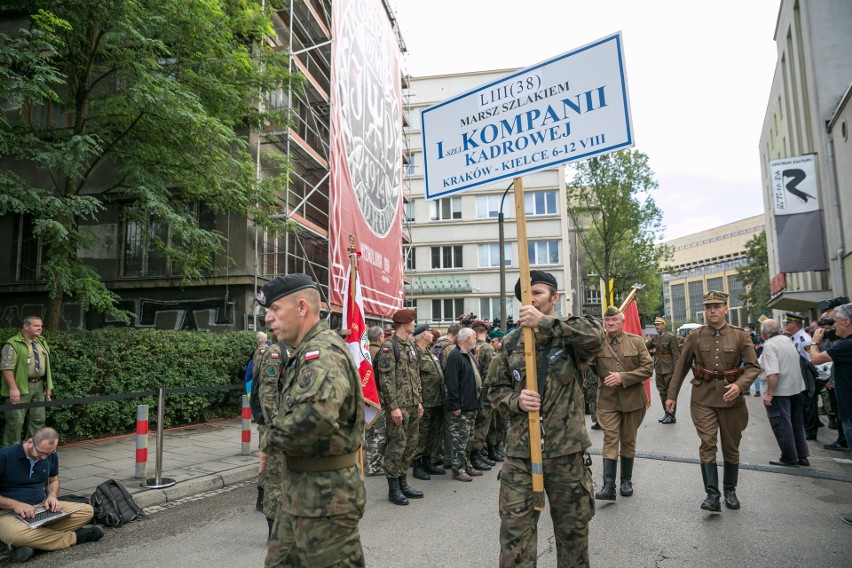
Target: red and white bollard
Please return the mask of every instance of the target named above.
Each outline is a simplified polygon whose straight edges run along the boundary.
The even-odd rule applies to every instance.
[[[147,405],[137,405],[136,432],[136,451],[135,478],[145,478],[147,474],[148,448],[148,434],[149,430],[148,409]]]
[[[241,455],[250,455],[251,435],[251,412],[249,404],[249,399],[247,395],[242,395],[242,434]]]

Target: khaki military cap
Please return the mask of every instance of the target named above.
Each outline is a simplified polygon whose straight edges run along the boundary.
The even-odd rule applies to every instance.
[[[704,296],[703,299],[703,303],[705,306],[711,304],[723,304],[727,305],[728,301],[728,294],[720,291],[709,290]]]
[[[619,309],[614,306],[609,306],[604,313],[604,316],[608,316],[609,317],[617,315],[621,313],[622,313]]]

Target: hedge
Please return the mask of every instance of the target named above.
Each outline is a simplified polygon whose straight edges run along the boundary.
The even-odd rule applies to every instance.
[[[44,336],[50,348],[53,383],[52,400],[68,399],[151,390],[161,387],[178,388],[234,384],[242,381],[241,370],[253,351],[255,333],[250,331],[208,333],[119,328],[110,329],[44,332]],[[148,403],[151,428],[156,424],[156,396],[67,406],[56,406],[47,408],[47,424],[57,429],[63,442],[135,432],[136,406]],[[239,416],[241,390],[166,395],[164,417],[165,428]],[[19,330],[3,329],[0,334],[3,343]]]

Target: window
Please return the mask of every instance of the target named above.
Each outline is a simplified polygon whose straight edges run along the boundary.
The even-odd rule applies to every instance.
[[[432,321],[455,322],[459,316],[464,313],[464,303],[463,299],[437,299],[432,301]]]
[[[433,269],[446,268],[462,268],[462,245],[456,246],[431,247],[431,253],[432,261],[431,265]]]
[[[409,201],[403,203],[404,221],[407,222],[415,222],[415,210],[414,201]]]
[[[461,219],[461,197],[453,197],[451,198],[444,198],[435,200],[430,202],[430,220],[442,220]]]
[[[480,298],[480,307],[479,314],[481,319],[485,320],[492,321],[496,318],[499,319],[501,314],[500,307],[500,297],[491,297],[489,298]],[[514,298],[506,297],[506,310],[507,318],[512,316],[514,308],[513,304]]]
[[[525,193],[524,197],[525,205],[525,212],[527,216],[557,214],[557,200],[555,191],[539,191],[535,192]]]
[[[531,266],[536,265],[550,265],[559,264],[559,250],[558,241],[555,240],[551,241],[538,241],[528,243],[529,262]]]
[[[415,175],[415,155],[409,153],[408,158],[408,163],[404,165],[404,176],[411,176]]]
[[[499,218],[500,204],[502,198],[502,194],[498,195],[476,195],[476,215],[477,219]],[[508,195],[503,203],[504,218],[512,217],[511,213],[514,209],[514,199],[512,195]]]
[[[13,229],[13,250],[17,257],[17,281],[33,281],[40,279],[41,241],[33,235],[34,229],[34,223],[31,215],[21,215],[15,217],[15,225]]]
[[[746,291],[742,281],[740,281],[736,275],[730,275],[727,277],[729,294],[729,306],[732,308],[742,307],[744,305],[743,298]]]
[[[703,311],[703,301],[704,289],[702,281],[688,282],[689,303],[691,311],[696,312]]]
[[[724,283],[722,277],[711,278],[706,280],[707,290],[724,291]]]
[[[671,285],[672,313],[672,318],[674,322],[686,322],[686,311],[684,285],[682,284],[677,284],[675,285]]]
[[[480,268],[489,267],[499,267],[500,265],[499,243],[492,243],[490,244],[480,244],[478,247],[478,265]],[[511,249],[509,244],[504,243],[504,262],[505,266],[511,266]]]
[[[587,288],[585,292],[585,303],[593,305],[601,305],[601,292],[598,288],[593,290]]]
[[[406,270],[411,271],[416,270],[416,266],[415,259],[416,258],[415,251],[414,247],[408,247],[403,250],[403,254],[405,259]]]

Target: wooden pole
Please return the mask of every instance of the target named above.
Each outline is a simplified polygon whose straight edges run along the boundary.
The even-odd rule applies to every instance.
[[[346,309],[351,312],[352,309],[351,302],[355,302],[355,290],[357,274],[357,267],[356,254],[358,249],[355,245],[355,239],[354,235],[348,235],[349,245],[347,249],[350,259],[350,274],[349,289],[346,297],[350,299],[346,303]],[[358,460],[362,481],[365,477],[364,452],[363,442],[358,450]],[[352,332],[351,327],[341,331],[343,336],[347,336]]]
[[[519,263],[521,298],[521,305],[531,305],[531,285],[525,216],[525,208],[522,178],[518,177],[514,179],[514,190],[519,258]],[[541,434],[540,411],[528,412],[530,439],[531,466],[533,499],[533,508],[537,511],[543,510],[545,499],[543,481],[543,471],[541,447]],[[538,393],[538,386],[535,350],[535,337],[533,329],[528,327],[523,327],[524,351],[526,370],[526,388]]]

